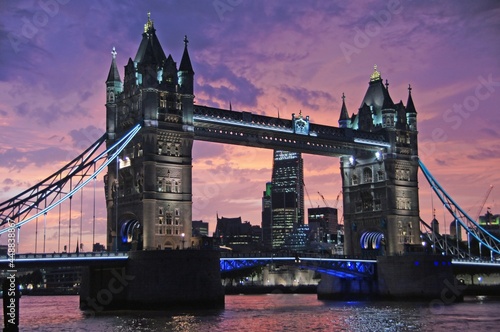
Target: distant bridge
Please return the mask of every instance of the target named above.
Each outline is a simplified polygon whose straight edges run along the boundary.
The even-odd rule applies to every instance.
[[[279,253],[275,254],[263,253],[242,254],[234,253],[221,253],[220,268],[222,273],[238,270],[255,268],[272,264],[277,265],[290,265],[344,278],[372,278],[376,272],[377,259],[366,259],[358,257],[317,255],[311,254],[299,254]],[[33,254],[15,254],[14,259],[16,269],[23,268],[33,269],[37,268],[71,266],[93,266],[106,264],[106,266],[124,266],[128,258],[128,252],[90,252],[86,253],[55,253]],[[455,274],[466,273],[500,273],[500,261],[491,261],[460,259],[453,259],[452,263]],[[0,265],[4,270],[8,270],[9,257],[2,255],[0,259]],[[407,256],[419,259],[417,255],[409,255]]]

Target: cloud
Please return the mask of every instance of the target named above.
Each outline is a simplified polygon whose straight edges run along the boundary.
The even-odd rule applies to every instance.
[[[75,130],[71,130],[68,134],[72,140],[71,145],[79,150],[83,150],[89,147],[95,142],[104,134],[103,130],[92,125]]]
[[[493,146],[489,148],[477,147],[475,153],[467,155],[467,158],[475,160],[497,159],[499,159],[500,157],[500,147],[498,144],[497,146]]]
[[[206,95],[211,100],[216,100],[227,108],[230,101],[236,102],[239,105],[249,107],[253,107],[257,105],[257,98],[264,93],[262,89],[258,88],[246,78],[240,75],[235,74],[230,68],[223,64],[215,66],[209,64],[205,62],[200,62],[195,70],[203,73],[203,80],[197,84],[196,91],[200,91]]]
[[[282,85],[279,90],[286,95],[287,95],[303,105],[307,109],[317,110],[321,107],[319,101],[335,102],[336,100],[331,95],[331,94],[323,91],[315,90],[309,90],[305,88],[299,87],[291,87],[287,85]]]
[[[15,106],[14,105],[14,110],[17,115],[23,118],[27,118],[35,120],[39,124],[46,126],[50,125],[53,123],[62,119],[66,119],[76,117],[88,117],[88,109],[82,108],[80,104],[77,104],[72,108],[66,110],[60,103],[53,103],[46,107],[38,106],[31,106],[34,104],[26,102],[24,102]]]
[[[14,148],[6,150],[0,153],[0,158],[3,162],[0,166],[12,170],[16,170],[20,171],[30,165],[34,165],[40,167],[53,164],[62,161],[67,161],[70,151],[69,151],[54,147],[49,147],[47,148],[24,152]]]

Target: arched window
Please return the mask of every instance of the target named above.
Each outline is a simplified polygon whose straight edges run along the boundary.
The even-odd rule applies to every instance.
[[[368,167],[367,167],[363,169],[363,179],[364,183],[371,183],[372,181],[372,170]]]
[[[166,183],[166,192],[172,192],[172,184],[170,180],[167,180]]]

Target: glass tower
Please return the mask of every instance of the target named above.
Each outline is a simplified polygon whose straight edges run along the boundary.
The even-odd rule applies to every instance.
[[[271,196],[272,215],[271,226],[272,249],[280,249],[285,243],[285,239],[299,226],[304,224],[304,195],[303,182],[303,161],[300,153],[278,150],[274,150],[274,156],[272,177]]]

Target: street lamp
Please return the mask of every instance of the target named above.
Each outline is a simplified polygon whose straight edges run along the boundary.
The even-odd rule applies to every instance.
[[[182,238],[182,249],[184,249],[185,235],[185,233],[183,233],[181,234]]]

